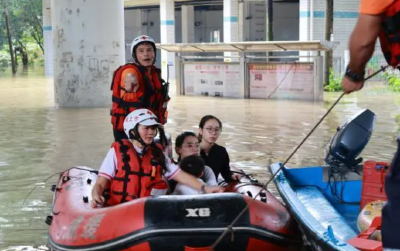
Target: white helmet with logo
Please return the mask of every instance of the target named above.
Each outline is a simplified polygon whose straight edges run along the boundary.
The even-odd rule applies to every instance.
[[[125,119],[123,124],[125,133],[128,137],[129,138],[131,138],[130,133],[131,130],[136,128],[135,132],[135,134],[137,134],[137,126],[138,124],[146,126],[150,126],[157,125],[158,128],[163,129],[163,125],[158,122],[157,118],[153,112],[147,109],[138,109],[128,114],[128,115]],[[134,135],[138,137],[139,135]]]
[[[136,47],[140,44],[145,42],[150,43],[153,47],[155,55],[155,59],[156,57],[156,48],[155,41],[150,37],[146,35],[141,35],[137,37],[132,41],[131,48],[131,52],[132,56],[137,63],[138,63],[138,61],[136,55]]]

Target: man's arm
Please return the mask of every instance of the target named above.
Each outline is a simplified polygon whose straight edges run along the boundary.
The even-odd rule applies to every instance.
[[[127,69],[125,69],[122,73],[121,84],[120,82],[121,90],[121,97],[124,96],[125,92],[131,93],[131,92],[135,93],[138,90],[139,86],[138,78],[139,74],[135,69],[129,68]]]
[[[364,72],[366,65],[370,59],[374,51],[376,41],[382,28],[383,15],[375,15],[359,14],[358,21],[354,30],[351,36],[349,45],[350,49],[350,57],[349,68],[354,72],[359,74]]]
[[[350,61],[348,67],[351,72],[358,75],[362,77],[365,70],[366,65],[370,59],[374,51],[376,41],[382,28],[383,15],[376,15],[364,14],[360,13],[356,26],[351,36],[349,45],[350,49]],[[364,84],[364,79],[362,78],[355,83],[355,79],[345,76],[342,80],[342,85],[344,93],[350,93],[362,89]]]

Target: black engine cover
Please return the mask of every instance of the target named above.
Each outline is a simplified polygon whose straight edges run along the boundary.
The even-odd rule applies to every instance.
[[[329,165],[333,162],[338,162],[347,166],[350,167],[354,165],[358,156],[362,151],[368,143],[375,125],[375,120],[376,116],[373,112],[368,109],[365,109],[357,114],[351,118],[341,127],[339,127],[337,132],[333,138],[328,150],[327,156],[326,156],[325,160]]]

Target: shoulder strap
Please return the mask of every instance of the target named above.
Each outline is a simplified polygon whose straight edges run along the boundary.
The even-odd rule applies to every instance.
[[[145,107],[150,107],[150,98],[153,94],[154,93],[154,89],[150,82],[149,78],[147,76],[146,72],[146,68],[142,66],[138,66],[139,72],[141,73],[144,83],[144,93],[143,98],[144,96],[143,105]]]
[[[161,69],[158,68],[154,66],[155,69],[157,73],[159,81],[160,81],[161,85],[161,92],[164,100],[168,100],[169,98],[169,82],[166,82],[162,77],[161,73]]]

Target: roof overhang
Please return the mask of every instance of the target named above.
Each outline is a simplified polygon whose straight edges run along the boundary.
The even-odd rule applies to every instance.
[[[124,4],[125,8],[133,7],[150,6],[160,6],[160,0],[124,0]],[[175,3],[185,3],[190,4],[196,2],[196,3],[207,2],[211,2],[213,1],[205,0],[174,0]]]
[[[184,53],[197,52],[255,52],[278,51],[333,51],[337,46],[339,42],[319,41],[258,41],[254,42],[246,42],[224,43],[192,43],[170,44],[156,44],[157,48],[170,52]]]
[[[160,0],[124,0],[124,7],[126,8],[155,7],[159,7],[160,5]],[[196,6],[207,5],[221,5],[223,4],[223,0],[174,0],[175,4],[175,8],[176,6],[185,5],[192,5]],[[298,3],[298,0],[272,0],[275,2],[293,2]],[[243,1],[250,2],[265,2],[265,0],[245,0]]]

